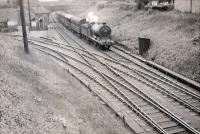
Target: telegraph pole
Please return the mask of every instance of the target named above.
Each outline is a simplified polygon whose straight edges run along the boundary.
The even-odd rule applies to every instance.
[[[30,11],[31,13],[30,8],[30,0],[28,0],[28,7],[29,17],[29,21],[30,31],[32,28],[31,19],[31,15]]]
[[[24,46],[24,50],[27,55],[29,53],[28,44],[27,35],[26,30],[26,26],[24,12],[23,0],[19,0],[20,12],[22,26],[23,36]]]

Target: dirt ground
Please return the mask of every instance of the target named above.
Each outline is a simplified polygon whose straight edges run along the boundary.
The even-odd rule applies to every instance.
[[[138,54],[138,37],[151,38],[151,46],[148,52],[144,56],[144,57],[170,69],[183,75],[189,78],[200,82],[200,20],[200,14],[192,14],[182,13],[178,11],[172,10],[174,11],[164,12],[149,10],[150,11],[142,10],[137,10],[135,3],[130,3],[118,1],[110,2],[106,2],[106,0],[103,2],[99,0],[95,5],[88,9],[78,14],[76,14],[85,18],[90,11],[97,15],[100,22],[107,22],[111,26],[113,39],[122,43],[128,47],[132,52]]]
[[[34,49],[30,45],[30,54],[28,55],[24,54],[22,43],[12,40],[4,35],[0,34],[0,105],[0,133],[3,134],[95,134],[99,133],[106,134],[127,134],[131,133],[129,129],[126,128],[121,120],[114,115],[112,111],[101,103],[102,102],[84,87],[74,78],[65,71],[51,58]]]

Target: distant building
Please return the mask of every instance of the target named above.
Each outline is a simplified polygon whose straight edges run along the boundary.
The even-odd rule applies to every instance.
[[[4,29],[7,28],[8,28],[7,21],[8,23],[8,19],[2,18],[0,18],[0,32],[4,32]]]
[[[174,0],[174,5],[175,9],[179,10],[183,12],[189,12],[196,13],[200,13],[200,0]]]
[[[13,7],[17,7],[18,5],[18,0],[0,0],[0,8],[4,8]]]
[[[47,30],[48,29],[49,17],[50,12],[46,9],[43,7],[39,7],[35,9],[35,17],[36,25],[36,29],[41,30]]]
[[[149,2],[153,2],[152,1],[160,3],[165,2],[170,2],[168,3],[173,4],[175,9],[183,12],[199,13],[200,13],[200,0],[135,0],[136,3],[143,3],[145,4]]]
[[[8,20],[10,22],[15,23],[15,25],[18,25],[19,23],[19,17],[20,19],[19,14],[19,9],[9,8],[2,8],[4,9],[0,9],[0,20]]]
[[[19,24],[19,11],[18,9],[10,8],[2,8],[4,9],[0,9],[0,25],[1,31],[16,31]]]
[[[0,5],[6,5],[7,4],[7,0],[0,0]]]

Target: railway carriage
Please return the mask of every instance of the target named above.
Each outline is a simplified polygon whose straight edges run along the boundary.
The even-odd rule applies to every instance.
[[[70,14],[66,14],[62,17],[64,18],[64,23],[63,23],[65,27],[70,28],[71,28],[71,15]]]
[[[75,16],[71,16],[70,18],[71,22],[71,29],[77,33],[81,35],[81,25],[86,23],[86,19],[83,19]]]
[[[70,28],[71,26],[71,18],[69,17],[72,17],[68,14],[67,14],[63,17],[65,17],[64,23],[67,28]]]
[[[62,23],[65,27],[70,28],[71,26],[71,18],[70,20],[71,15],[69,14],[64,14],[63,12],[59,12],[57,13],[59,22]]]
[[[61,12],[57,12],[57,18],[60,23],[64,24],[65,19],[62,13]]]
[[[81,25],[81,29],[82,37],[88,40],[89,40],[89,37],[91,36],[91,32],[90,28],[91,30],[91,25],[88,23],[84,23],[86,24]]]

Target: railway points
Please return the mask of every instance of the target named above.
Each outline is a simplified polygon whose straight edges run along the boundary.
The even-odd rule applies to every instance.
[[[146,65],[137,59],[134,59],[131,55],[124,53],[119,49],[115,47],[111,47],[110,51],[100,51],[83,41],[66,29],[63,30],[63,26],[54,20],[54,28],[58,35],[63,39],[62,44],[47,38],[33,39],[30,38],[29,42],[33,45],[33,47],[42,52],[55,58],[59,64],[69,72],[90,90],[99,96],[100,99],[109,107],[136,133],[188,133],[198,133],[199,128],[196,123],[199,119],[199,106],[200,98],[197,91],[189,91],[187,85],[183,86],[173,82],[173,78],[166,76],[160,72]],[[139,123],[133,118],[128,117],[135,117],[142,123]],[[189,115],[192,117],[188,118],[184,115]],[[154,92],[154,94],[150,93]]]
[[[67,73],[82,84],[92,95],[94,95],[103,106],[107,107],[116,118],[123,122],[126,127],[134,134],[200,134],[200,87],[198,83],[188,79],[176,73],[130,52],[117,42],[112,40],[111,32],[112,30],[109,25],[103,22],[90,22],[83,18],[60,11],[57,11],[49,15],[49,24],[47,33],[45,36],[35,37],[31,35],[28,36],[28,41],[31,51],[43,54],[50,58],[63,69],[63,74]],[[7,33],[5,36],[19,43],[23,41],[21,35],[17,34]],[[65,124],[64,126],[65,130],[67,128]]]

